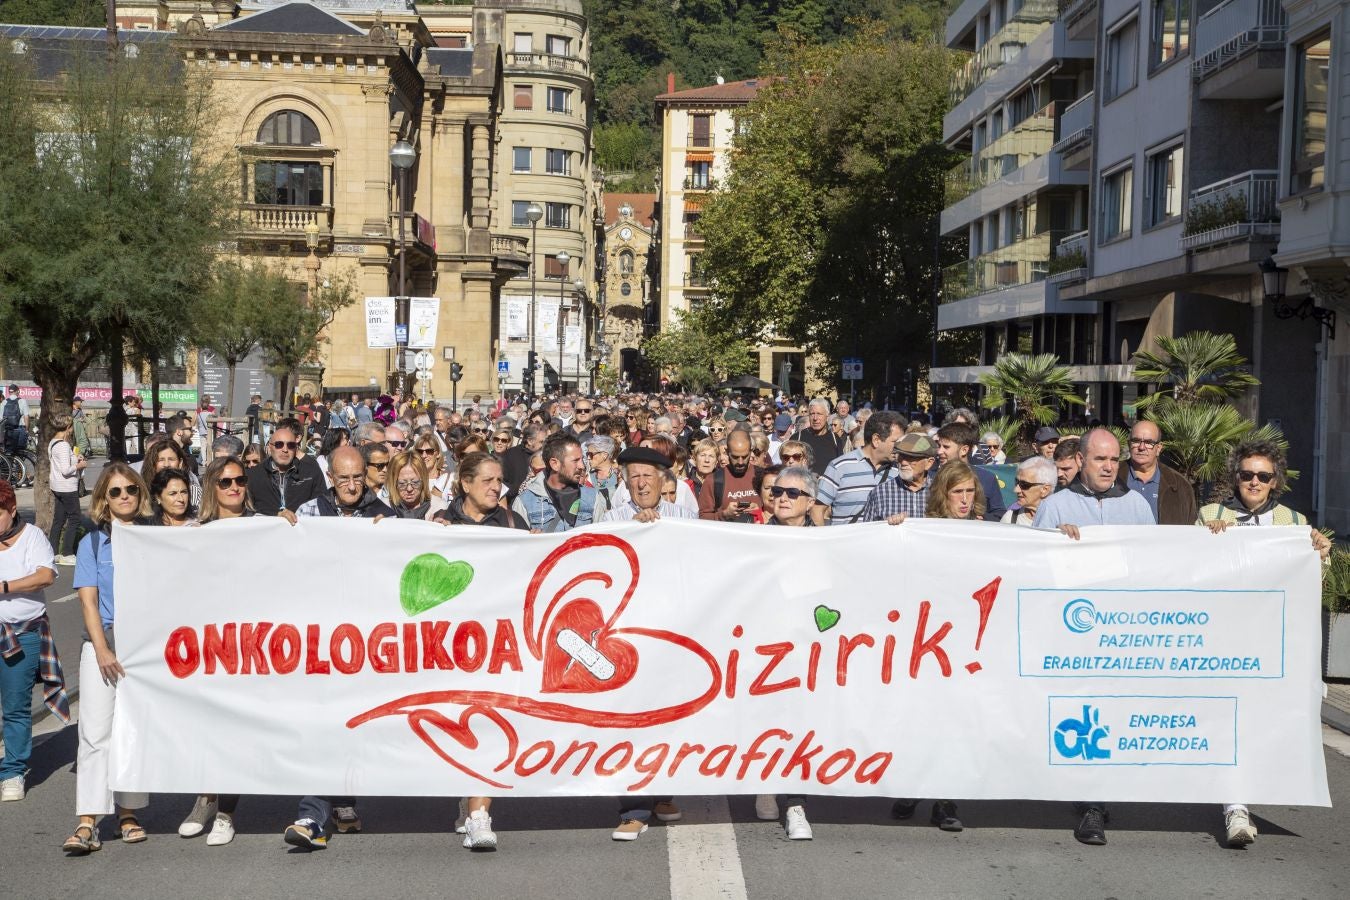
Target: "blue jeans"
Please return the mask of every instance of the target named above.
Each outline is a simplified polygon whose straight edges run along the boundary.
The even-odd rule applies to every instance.
[[[32,690],[37,681],[41,648],[41,636],[37,631],[18,634],[18,641],[21,652],[11,657],[0,660],[0,704],[3,708],[4,759],[0,766],[0,780],[26,774],[32,746]]]
[[[355,806],[355,797],[321,797],[312,795],[303,797],[299,803],[298,820],[309,819],[315,822],[320,830],[326,832],[328,828],[334,806]]]

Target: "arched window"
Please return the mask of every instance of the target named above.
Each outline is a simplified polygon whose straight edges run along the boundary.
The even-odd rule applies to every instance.
[[[619,270],[621,275],[629,275],[633,274],[634,268],[634,254],[628,250],[623,250],[619,255]]]
[[[275,145],[307,146],[320,143],[319,131],[312,119],[300,112],[293,110],[282,110],[268,116],[260,127],[257,139],[259,143]]]

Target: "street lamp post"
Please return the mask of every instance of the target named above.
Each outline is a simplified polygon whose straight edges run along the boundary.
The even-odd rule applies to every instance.
[[[408,169],[416,162],[417,151],[408,141],[399,139],[389,151],[390,162],[397,174],[399,229],[399,282],[395,313],[397,367],[397,390],[403,390],[406,373],[406,354],[409,324],[409,299],[406,287],[406,251],[405,208],[407,200],[406,178]]]
[[[580,278],[572,280],[575,301],[577,305],[577,324],[580,329],[581,340],[577,351],[574,372],[577,390],[579,391],[581,379],[581,367],[583,360],[583,355],[589,348],[587,329],[585,282]]]
[[[316,251],[318,246],[320,229],[316,219],[311,219],[304,228],[305,239],[308,253],[305,263],[309,291],[311,298],[317,289],[320,264]]]
[[[538,203],[531,202],[526,209],[526,216],[531,226],[530,256],[531,290],[529,321],[530,350],[526,370],[528,374],[528,384],[521,385],[530,396],[534,395],[534,372],[537,356],[535,319],[536,313],[537,267],[535,263],[537,256],[537,225],[544,212]]]
[[[564,325],[565,318],[564,314],[565,292],[567,284],[567,268],[570,261],[570,255],[565,251],[559,251],[555,257],[560,267],[560,290],[559,295],[560,301],[557,320],[558,354],[558,361],[557,374],[559,394],[561,397],[562,392],[564,336],[565,332]]]

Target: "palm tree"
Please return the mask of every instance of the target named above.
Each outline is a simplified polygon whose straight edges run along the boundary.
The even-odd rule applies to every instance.
[[[1162,386],[1157,392],[1140,398],[1136,406],[1142,410],[1152,407],[1167,397],[1179,404],[1202,403],[1223,403],[1240,397],[1247,389],[1261,384],[1247,369],[1247,360],[1237,352],[1235,340],[1231,335],[1197,331],[1178,337],[1156,336],[1157,352],[1141,349],[1134,356],[1134,375],[1137,380]]]
[[[1280,430],[1271,424],[1257,427],[1230,405],[1202,402],[1183,404],[1166,397],[1149,410],[1148,419],[1156,423],[1164,437],[1167,457],[1172,465],[1197,487],[1222,477],[1229,452],[1240,442],[1255,440],[1269,440],[1287,452],[1288,443]]]
[[[986,391],[982,404],[985,408],[996,409],[1010,402],[1014,405],[1014,416],[1020,423],[1019,433],[1023,442],[1030,442],[1036,426],[1054,424],[1059,418],[1059,405],[1064,404],[1083,404],[1084,400],[1076,395],[1072,377],[1068,368],[1060,365],[1058,357],[1052,354],[1028,355],[1009,352],[995,363],[993,372],[979,377]]]

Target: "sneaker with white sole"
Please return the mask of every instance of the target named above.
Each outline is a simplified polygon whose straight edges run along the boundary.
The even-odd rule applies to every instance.
[[[336,830],[340,833],[360,833],[362,829],[362,823],[354,806],[338,806],[333,809],[333,819]]]
[[[327,844],[327,836],[317,823],[310,819],[301,819],[286,828],[283,838],[287,844],[306,850],[324,849]]]
[[[0,802],[15,801],[22,801],[26,795],[26,787],[25,776],[17,775],[0,781]]]
[[[224,813],[218,813],[215,818],[211,830],[206,839],[206,845],[211,846],[222,846],[230,843],[236,837],[231,815]]]
[[[54,561],[59,565],[73,567],[77,564],[77,558],[73,555],[62,555],[55,557]]]
[[[675,822],[682,820],[682,812],[676,804],[670,801],[659,801],[653,805],[653,813],[658,821],[665,822]]]
[[[768,794],[761,794],[756,796],[755,803],[755,812],[758,819],[765,821],[773,821],[778,819],[780,813],[776,795]]]
[[[465,825],[466,831],[463,843],[463,847],[475,850],[495,850],[497,846],[497,838],[491,827],[492,821],[486,810],[479,809],[472,812],[467,819]]]
[[[466,834],[466,825],[469,814],[467,797],[459,798],[458,805],[458,811],[454,829],[457,834]]]
[[[648,830],[648,824],[642,820],[634,819],[626,819],[621,821],[619,825],[612,833],[612,839],[616,841],[633,841]]]
[[[804,806],[795,805],[787,808],[785,816],[785,823],[786,833],[789,840],[813,840],[813,833],[804,811]]]
[[[178,831],[179,835],[184,838],[191,838],[200,835],[217,814],[217,807],[215,802],[210,800],[207,795],[198,795],[192,808],[188,815],[179,826]]]
[[[1253,843],[1257,835],[1257,828],[1251,821],[1249,813],[1245,808],[1240,808],[1229,811],[1225,818],[1227,844],[1231,847],[1243,847]]]

